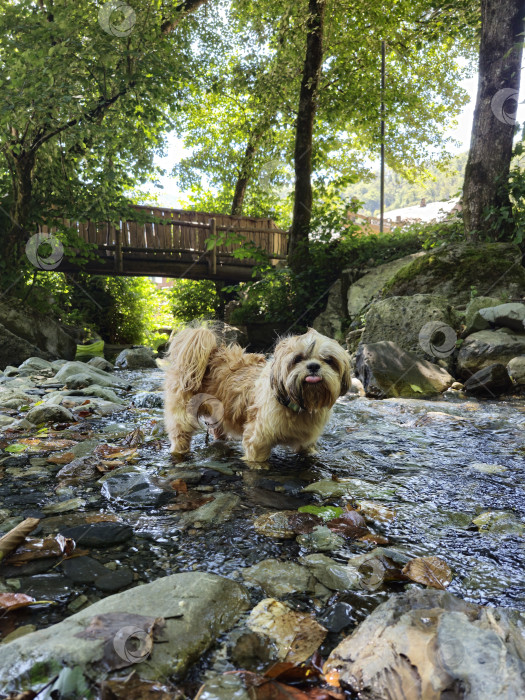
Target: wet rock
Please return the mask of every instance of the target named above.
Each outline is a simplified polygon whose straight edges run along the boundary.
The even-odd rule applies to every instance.
[[[35,397],[29,395],[19,390],[13,389],[4,389],[0,391],[0,407],[17,409],[22,406],[31,404],[35,401]]]
[[[65,363],[58,371],[54,377],[45,381],[43,385],[65,384],[69,378],[79,374],[85,377],[91,377],[91,384],[103,386],[113,386],[126,388],[126,384],[113,375],[82,362],[78,361]]]
[[[0,415],[0,430],[7,427],[8,426],[13,423],[15,419],[13,417],[1,414]]]
[[[505,366],[505,365],[495,363],[483,368],[468,378],[465,383],[464,389],[467,394],[471,394],[490,397],[497,396],[510,390],[513,385]]]
[[[404,268],[423,254],[421,253],[415,253],[375,267],[349,287],[347,295],[347,307],[350,318],[354,318],[377,296],[388,281],[400,270]]]
[[[312,483],[303,489],[306,492],[311,492],[316,493],[324,498],[330,498],[346,496],[353,496],[356,498],[389,498],[395,493],[395,489],[390,487],[384,487],[356,478],[344,479],[337,481],[327,479]]]
[[[96,460],[91,456],[85,456],[73,460],[60,469],[56,474],[56,478],[64,485],[72,484],[76,484],[81,481],[88,481],[94,479],[99,473],[96,467]]]
[[[278,539],[290,539],[295,536],[295,532],[293,528],[290,524],[289,516],[292,511],[278,511],[280,512],[266,513],[257,517],[254,521],[254,527],[257,533],[270,537]]]
[[[499,305],[501,304],[501,300],[493,297],[474,297],[468,304],[466,310],[465,319],[466,333],[470,334],[477,331],[488,329],[490,326],[489,322],[480,315],[480,310]]]
[[[208,680],[207,680],[201,688],[199,693],[194,700],[251,700],[252,696],[246,688],[241,676],[224,674]]]
[[[488,511],[482,513],[472,520],[478,528],[481,534],[486,533],[505,536],[512,535],[522,536],[525,531],[525,524],[515,516],[513,512],[499,511]]]
[[[474,462],[469,464],[469,468],[478,471],[482,473],[491,474],[503,473],[507,471],[507,469],[504,465],[485,463],[478,462]]]
[[[127,567],[119,567],[114,572],[105,567],[102,568],[105,568],[107,573],[104,575],[99,575],[94,579],[94,584],[97,589],[106,592],[115,592],[131,584],[134,579],[133,571]]]
[[[508,364],[507,367],[507,371],[513,383],[518,386],[525,386],[525,355],[524,355],[513,358]]]
[[[497,330],[486,330],[477,332],[467,337],[461,346],[458,356],[458,370],[463,376],[467,377],[484,368],[495,363],[506,365],[514,358],[525,353],[525,333],[518,333],[505,328]]]
[[[110,501],[114,500],[139,506],[156,506],[163,500],[173,496],[153,483],[146,473],[120,473],[114,476],[111,476],[104,481],[101,491],[102,495]]]
[[[356,568],[340,564],[328,557],[322,554],[313,554],[301,558],[300,561],[308,568],[318,581],[331,590],[342,591],[357,590],[361,588],[361,576]]]
[[[115,360],[115,367],[122,369],[128,369],[133,370],[137,369],[156,368],[157,366],[153,351],[151,348],[144,346],[137,346],[132,348],[128,348],[122,351]]]
[[[395,397],[419,397],[438,394],[444,391],[454,383],[454,378],[445,369],[405,351],[398,347],[394,342],[387,341],[359,345],[355,363],[355,372],[362,383],[367,396],[376,398]]]
[[[94,357],[88,360],[87,364],[91,366],[106,372],[110,372],[114,370],[114,367],[112,363],[101,357]]]
[[[164,618],[166,623],[163,633],[164,643],[155,643],[150,656],[136,667],[141,678],[154,679],[183,674],[193,662],[197,660],[217,637],[232,626],[248,606],[248,596],[241,585],[225,578],[202,572],[192,572],[168,576],[151,583],[103,599],[61,622],[4,645],[0,657],[0,676],[8,689],[21,690],[28,674],[38,665],[40,674],[45,676],[46,667],[52,678],[54,667],[80,667],[87,678],[99,682],[106,675],[100,665],[104,652],[104,640],[77,636],[87,628],[95,616],[122,613]]]
[[[60,534],[72,539],[83,547],[94,547],[98,548],[103,547],[120,544],[129,540],[133,535],[133,529],[128,525],[115,522],[101,522],[60,529]]]
[[[324,667],[324,673],[337,672],[342,687],[359,694],[360,698],[406,697],[429,700],[447,697],[459,697],[471,700],[487,700],[525,696],[524,668],[525,644],[522,619],[518,611],[500,608],[486,608],[465,602],[444,591],[426,590],[411,590],[399,595],[393,595],[383,603],[348,637],[333,650]],[[401,694],[392,695],[392,678],[396,678]]]
[[[245,581],[259,585],[268,596],[279,598],[296,593],[314,593],[318,584],[316,580],[305,567],[293,562],[287,562],[274,559],[268,559],[248,568],[242,569],[241,573]]]
[[[319,619],[320,624],[330,631],[338,634],[341,630],[354,623],[353,609],[350,604],[343,602],[338,602],[327,610]]]
[[[23,363],[19,365],[19,370],[28,369],[36,373],[43,370],[54,370],[51,362],[39,357],[31,357],[26,359]]]
[[[30,409],[26,415],[26,420],[35,425],[48,422],[73,422],[76,420],[73,414],[69,410],[62,406],[58,405],[53,405],[41,404]]]
[[[61,564],[62,569],[68,578],[77,583],[93,583],[98,576],[106,576],[109,572],[99,561],[88,556],[82,556],[63,560]]]
[[[57,514],[79,509],[84,507],[86,505],[86,501],[84,499],[77,497],[55,503],[49,504],[43,507],[42,511],[47,514]],[[39,495],[39,500],[41,498]]]
[[[300,535],[297,538],[297,542],[303,547],[313,552],[324,551],[333,551],[341,548],[345,542],[343,538],[330,530],[327,526],[318,526],[313,529],[311,533]]]
[[[190,525],[199,522],[205,525],[210,525],[223,523],[230,518],[233,510],[240,502],[240,498],[235,494],[227,493],[223,494],[217,492],[214,496],[214,500],[201,506],[195,510],[184,513],[178,522],[185,525]]]
[[[480,316],[491,325],[502,326],[522,333],[525,332],[525,304],[521,303],[507,303],[496,306],[479,310]]]
[[[92,406],[93,410],[96,415],[103,416],[107,416],[117,412],[123,411],[127,408],[127,404],[124,402],[115,403],[107,401],[99,400],[95,400],[91,399],[89,406]],[[80,406],[78,410],[82,410]]]
[[[395,518],[395,511],[381,504],[375,503],[373,501],[363,500],[358,500],[357,505],[359,511],[366,521],[388,522]]]
[[[164,404],[163,397],[161,393],[153,392],[140,392],[135,394],[133,398],[133,403],[136,407],[141,408],[162,408]]]

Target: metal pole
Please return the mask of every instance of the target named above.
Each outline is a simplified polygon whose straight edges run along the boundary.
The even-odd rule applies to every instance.
[[[380,233],[383,233],[384,227],[384,190],[385,168],[385,148],[384,144],[385,130],[385,123],[384,119],[385,109],[384,97],[385,91],[385,43],[384,39],[381,43],[381,104],[380,108],[381,118],[380,126],[381,136],[380,175]]]

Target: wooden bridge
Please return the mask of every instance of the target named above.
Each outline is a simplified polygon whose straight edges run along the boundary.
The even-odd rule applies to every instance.
[[[82,269],[93,274],[108,275],[173,277],[178,278],[223,280],[234,282],[251,280],[255,260],[247,257],[241,258],[235,256],[234,252],[247,244],[266,253],[271,263],[275,264],[286,257],[287,247],[287,232],[276,228],[272,220],[267,219],[142,206],[133,206],[137,213],[137,220],[122,220],[118,223],[63,220],[64,226],[76,228],[78,235],[87,242],[96,246],[97,257],[86,264]],[[73,271],[79,268],[64,258],[56,271]],[[61,226],[40,226],[40,232],[45,233],[55,233]]]

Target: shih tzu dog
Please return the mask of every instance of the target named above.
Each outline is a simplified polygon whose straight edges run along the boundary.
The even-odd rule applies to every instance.
[[[253,463],[266,462],[274,445],[286,445],[298,452],[313,453],[336,399],[347,392],[351,381],[349,356],[337,342],[309,329],[305,334],[281,339],[269,361],[263,354],[246,353],[238,344],[226,344],[220,332],[209,327],[186,327],[172,338],[166,360],[165,401],[165,423],[173,455],[181,456],[189,451],[192,436],[199,428],[199,417],[205,422],[216,438],[234,437],[242,440],[245,461]]]

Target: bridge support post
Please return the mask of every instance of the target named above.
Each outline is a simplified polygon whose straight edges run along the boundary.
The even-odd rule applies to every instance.
[[[210,237],[214,242],[213,248],[210,251],[210,255],[208,259],[210,271],[211,275],[216,276],[217,272],[217,232],[216,219],[212,217],[209,222],[210,233]]]
[[[122,243],[122,231],[119,223],[115,227],[115,272],[120,275],[123,271]]]

